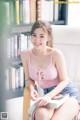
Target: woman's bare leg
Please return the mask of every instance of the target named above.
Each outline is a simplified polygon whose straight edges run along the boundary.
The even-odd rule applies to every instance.
[[[36,120],[50,120],[52,118],[54,111],[55,110],[43,107],[39,107],[41,108],[37,108],[35,112],[35,116]]]
[[[79,110],[79,105],[76,99],[72,97],[68,99],[61,107],[56,110],[55,111],[51,120],[72,120],[74,117],[74,115],[75,117]]]

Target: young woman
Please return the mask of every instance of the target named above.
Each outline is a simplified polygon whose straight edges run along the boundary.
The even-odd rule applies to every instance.
[[[53,39],[52,30],[50,24],[46,22],[42,21],[38,21],[34,23],[34,24],[31,31],[31,41],[33,45],[33,47],[31,50],[23,51],[21,55],[25,74],[27,78],[28,83],[27,84],[30,90],[31,98],[33,100],[39,100],[38,105],[39,106],[36,110],[34,115],[35,119],[36,120],[72,120],[79,110],[79,104],[80,96],[78,91],[74,86],[72,82],[72,81],[69,80],[67,73],[65,61],[63,55],[61,51],[53,47]],[[59,93],[62,94],[69,93],[70,97],[63,105],[54,111],[54,110],[50,108],[46,108],[45,105],[54,97]],[[45,94],[43,97],[39,97],[38,93],[34,88],[35,82],[35,80],[38,84],[43,90]]]

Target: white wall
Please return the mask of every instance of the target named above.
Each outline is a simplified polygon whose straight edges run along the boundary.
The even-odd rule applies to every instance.
[[[53,34],[55,46],[63,52],[67,66],[68,75],[70,79],[74,81],[77,87],[80,89],[80,29],[79,27],[65,26],[56,26],[54,25],[52,26],[53,30]]]
[[[71,26],[75,26],[80,27],[80,4],[80,0],[68,0],[70,1],[68,2],[73,2],[72,4],[69,3],[68,6],[68,25]],[[79,4],[77,3],[74,2],[78,2],[79,2]]]

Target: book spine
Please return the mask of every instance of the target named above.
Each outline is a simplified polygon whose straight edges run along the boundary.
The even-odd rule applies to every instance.
[[[15,0],[15,4],[16,14],[16,24],[19,24],[20,23],[19,18],[19,0]]]
[[[18,66],[16,66],[16,88],[19,88],[20,86],[20,67]]]
[[[54,18],[53,16],[55,22],[56,21],[57,21],[59,17],[59,0],[55,0],[54,9]]]
[[[49,1],[49,21],[51,21],[52,23],[53,19],[54,9],[54,6],[53,1]]]
[[[20,87],[24,87],[24,77],[23,66],[20,66]]]
[[[10,12],[10,23],[11,25],[16,23],[15,12],[15,4],[14,0],[10,0],[9,2],[10,10],[9,8]]]
[[[16,71],[15,67],[11,67],[11,79],[12,83],[11,81],[12,85],[12,89],[16,89],[16,84],[15,83],[16,79],[15,75],[16,77]]]
[[[6,69],[6,75],[5,73],[6,77],[6,89],[9,90],[9,69]]]
[[[6,20],[8,25],[10,25],[10,11],[9,7],[10,9],[9,2],[7,1],[5,2],[6,14]]]
[[[23,23],[23,0],[20,0],[19,5],[19,17],[20,23]]]
[[[23,23],[28,24],[30,23],[30,11],[29,4],[29,0],[23,0]]]
[[[41,20],[41,0],[37,0],[36,3],[36,8],[37,6],[36,11],[36,20]]]
[[[11,57],[10,54],[10,47],[11,43],[10,45],[11,38],[9,37],[7,40],[7,57],[10,58]]]
[[[13,89],[12,88],[12,71],[10,66],[9,68],[9,90]]]
[[[15,47],[14,40],[14,36],[11,36],[10,45],[10,57],[13,58],[14,58],[15,55],[14,50],[14,45]]]
[[[29,1],[30,9],[30,23],[34,23],[36,20],[36,0],[31,0]],[[33,13],[34,13],[34,14],[33,15]]]

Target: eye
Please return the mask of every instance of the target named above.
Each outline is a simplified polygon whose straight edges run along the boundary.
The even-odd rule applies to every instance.
[[[36,37],[36,34],[32,34],[33,37]]]
[[[43,34],[42,36],[39,37],[44,38]]]

